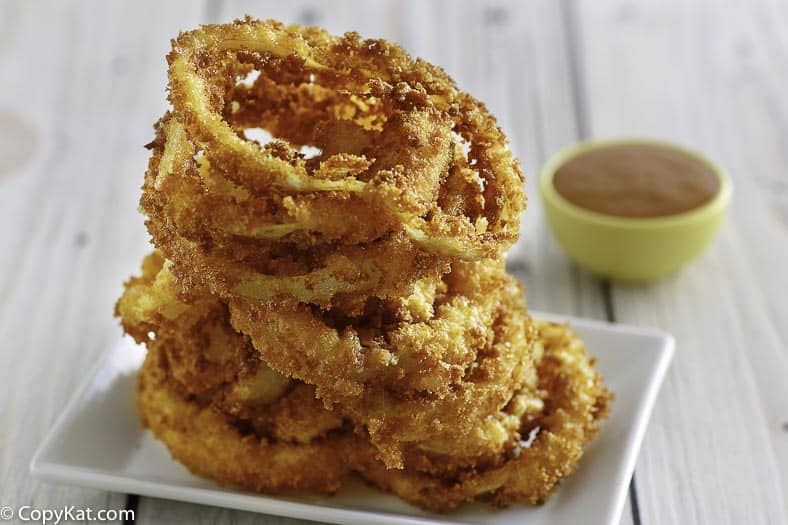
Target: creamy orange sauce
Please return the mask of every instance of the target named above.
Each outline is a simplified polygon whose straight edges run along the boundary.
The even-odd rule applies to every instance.
[[[719,190],[719,180],[713,171],[700,160],[676,150],[656,145],[616,145],[601,148],[575,156],[559,168],[554,175],[553,183],[559,194],[576,205],[589,210],[615,216],[640,218],[668,216],[692,210],[711,200]]]

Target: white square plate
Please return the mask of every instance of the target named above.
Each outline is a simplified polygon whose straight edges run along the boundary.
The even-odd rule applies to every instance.
[[[32,475],[38,479],[101,489],[240,509],[257,512],[333,523],[430,524],[438,523],[549,524],[555,525],[581,523],[618,525],[637,456],[657,394],[673,353],[674,341],[670,335],[650,329],[537,313],[537,317],[569,322],[581,335],[615,396],[611,414],[583,457],[578,469],[542,507],[514,506],[496,512],[484,505],[466,505],[448,515],[432,514],[410,506],[395,498],[352,480],[335,496],[296,494],[289,497],[269,497],[218,486],[211,481],[193,476],[183,466],[171,459],[166,448],[141,427],[135,408],[136,373],[143,359],[145,350],[127,339],[116,346],[98,366],[66,408],[31,461]]]

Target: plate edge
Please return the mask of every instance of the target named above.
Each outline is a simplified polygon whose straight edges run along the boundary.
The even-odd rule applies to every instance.
[[[590,327],[613,332],[621,332],[658,338],[664,343],[659,351],[656,365],[650,378],[641,410],[635,419],[632,436],[628,441],[624,472],[627,480],[631,479],[657,398],[675,351],[675,339],[672,334],[659,329],[540,311],[531,311],[531,315],[536,318]],[[119,485],[120,480],[112,475],[93,472],[85,473],[76,484],[74,478],[58,472],[63,466],[56,463],[42,462],[41,458],[51,447],[55,436],[59,434],[68,419],[98,373],[106,367],[116,352],[128,344],[127,338],[123,337],[97,361],[70,399],[34,453],[29,464],[29,471],[34,479],[126,493],[130,492]],[[422,519],[385,513],[317,506],[308,503],[286,502],[275,500],[266,501],[274,505],[303,506],[304,514],[276,511],[279,515],[302,519],[326,520],[326,515],[310,518],[307,509],[317,508],[318,512],[327,511],[342,514],[345,519],[335,523],[367,523],[371,517],[378,523],[393,525],[435,525],[436,521],[430,518]],[[180,487],[178,491],[188,491],[188,499],[180,495],[171,498],[201,504],[211,504],[224,507],[219,496],[212,496],[213,492],[193,487]],[[175,494],[168,485],[155,482],[145,482],[132,478],[123,478],[123,482],[142,488],[136,494],[160,498],[164,494]],[[608,524],[618,525],[625,505],[628,483],[623,482],[609,514]],[[250,503],[241,510],[264,513]],[[145,484],[153,484],[158,490],[144,488]],[[243,498],[256,496],[240,494],[234,496]],[[445,521],[439,523],[460,523]],[[91,478],[96,481],[85,482]]]

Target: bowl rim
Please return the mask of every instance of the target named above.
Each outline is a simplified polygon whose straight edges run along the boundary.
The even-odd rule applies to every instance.
[[[540,192],[543,200],[548,201],[562,211],[578,219],[602,225],[626,228],[663,228],[691,222],[701,221],[712,215],[723,212],[728,206],[732,198],[733,184],[729,176],[721,167],[699,152],[669,141],[642,137],[591,139],[582,141],[560,150],[549,158],[542,168],[540,174]],[[595,150],[623,145],[647,145],[671,149],[700,161],[714,173],[719,182],[719,187],[712,199],[698,207],[677,214],[655,217],[622,217],[589,210],[569,201],[558,192],[553,183],[554,176],[559,167],[578,155]]]

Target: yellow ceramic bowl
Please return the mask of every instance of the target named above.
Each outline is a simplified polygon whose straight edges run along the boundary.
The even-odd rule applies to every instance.
[[[543,167],[540,179],[540,188],[548,225],[560,245],[571,259],[598,276],[618,280],[635,282],[653,280],[667,275],[698,256],[714,238],[729,206],[732,194],[732,184],[728,176],[710,160],[697,153],[673,144],[645,139],[586,141],[557,153]],[[558,193],[553,184],[553,177],[558,168],[573,157],[596,149],[621,145],[654,145],[672,149],[700,160],[716,174],[720,181],[718,193],[706,204],[683,213],[658,218],[633,218],[613,216],[587,210],[570,202]]]

